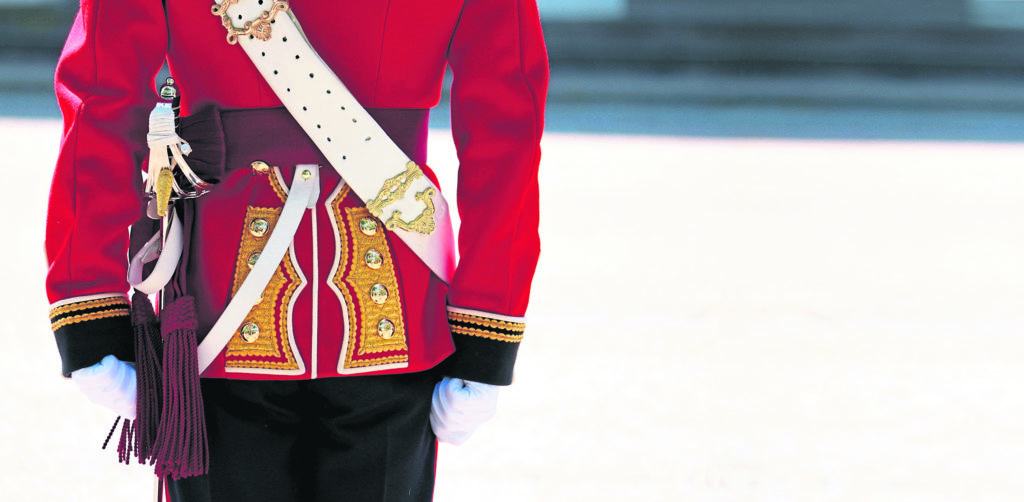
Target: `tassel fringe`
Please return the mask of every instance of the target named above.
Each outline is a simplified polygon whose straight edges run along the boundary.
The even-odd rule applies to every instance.
[[[137,436],[131,420],[125,419],[123,423],[118,449],[118,458],[119,462],[129,466],[133,451],[138,451]]]
[[[138,291],[132,301],[132,324],[135,337],[137,389],[137,417],[135,421],[124,419],[118,446],[118,461],[127,464],[134,455],[139,463],[155,465],[156,475],[162,479],[167,476],[177,479],[205,474],[209,468],[209,456],[206,427],[198,367],[195,307],[193,296],[182,296],[163,309],[158,322],[148,296]],[[119,417],[108,434],[103,445],[105,449],[118,425]]]
[[[159,325],[152,306],[147,296],[140,292],[135,292],[132,303],[132,322],[135,338],[137,389],[136,435],[138,444],[137,455],[139,462],[153,464],[154,449],[161,413],[162,359],[162,345]]]
[[[166,307],[161,316],[161,329],[164,343],[163,366],[163,396],[160,422],[155,446],[156,472],[158,476],[170,475],[175,479],[199,475],[208,471],[209,461],[206,426],[199,382],[194,298],[184,295]]]

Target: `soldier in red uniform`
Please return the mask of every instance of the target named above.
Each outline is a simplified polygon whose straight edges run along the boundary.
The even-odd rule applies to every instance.
[[[201,376],[209,445],[209,474],[170,482],[172,500],[430,500],[433,485],[436,437],[458,443],[493,411],[496,387],[510,384],[539,247],[537,175],[548,69],[535,0],[456,0],[436,2],[330,2],[239,0],[295,16],[309,44],[389,137],[436,184],[425,164],[428,110],[439,102],[445,66],[452,67],[452,129],[460,161],[457,194],[462,226],[458,238],[460,261],[450,277],[440,277],[417,250],[373,212],[322,150],[323,142],[299,125],[298,107],[283,108],[279,90],[239,46],[226,42],[225,17],[211,15],[210,3],[83,0],[58,66],[55,88],[66,123],[50,196],[46,240],[51,318],[66,377],[73,376],[89,397],[131,416],[134,412],[134,354],[127,280],[128,229],[146,209],[141,171],[147,151],[147,118],[157,99],[153,80],[165,59],[181,91],[181,136],[193,147],[187,161],[216,185],[194,203],[186,222],[184,256],[172,282],[173,296],[194,296],[199,339],[209,332],[246,278],[282,212],[299,165],[319,165],[318,197],[304,213],[287,251],[257,302]],[[346,130],[325,131],[326,142],[341,137]]]

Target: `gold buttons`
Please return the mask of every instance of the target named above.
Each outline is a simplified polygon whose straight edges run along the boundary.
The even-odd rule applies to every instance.
[[[269,224],[267,220],[262,218],[257,218],[252,220],[249,224],[248,229],[251,235],[258,238],[264,236],[269,229]]]
[[[388,289],[382,284],[378,283],[371,286],[369,293],[372,301],[377,304],[383,304],[387,301],[389,294]]]
[[[375,235],[377,232],[377,223],[373,219],[369,218],[364,218],[359,221],[359,229],[364,235],[371,236]]]
[[[394,323],[388,319],[381,319],[378,324],[378,333],[381,338],[385,339],[389,339],[394,336],[395,328]]]
[[[365,253],[364,258],[366,265],[370,268],[375,270],[380,269],[383,263],[383,257],[379,250],[374,249],[370,249]]]
[[[253,343],[259,338],[259,334],[260,330],[257,324],[253,323],[248,323],[243,325],[241,329],[241,335],[243,340],[247,343]]]
[[[251,167],[254,173],[262,175],[269,173],[270,166],[266,162],[259,160],[251,162]]]
[[[304,169],[301,173],[302,178],[307,180],[311,177],[312,173],[313,172],[309,169]]]
[[[250,269],[254,267],[258,260],[261,254],[259,251],[257,251],[250,254],[247,259],[247,264]]]

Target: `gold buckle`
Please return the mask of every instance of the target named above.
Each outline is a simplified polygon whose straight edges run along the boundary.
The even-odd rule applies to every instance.
[[[366,207],[375,217],[380,218],[385,207],[402,199],[413,181],[423,176],[422,170],[415,162],[409,161],[406,165],[406,170],[386,180],[379,191],[377,197],[367,202]],[[415,199],[424,203],[425,207],[423,211],[413,219],[408,221],[401,219],[401,211],[395,209],[384,225],[389,231],[396,228],[428,235],[436,228],[434,220],[435,208],[432,198],[436,193],[435,188],[431,187],[416,194]]]
[[[270,40],[272,30],[271,23],[279,12],[289,10],[289,3],[285,0],[276,0],[267,11],[262,12],[257,20],[246,21],[242,28],[236,28],[232,22],[227,11],[231,6],[236,4],[240,0],[223,0],[223,3],[212,5],[211,14],[221,17],[222,23],[227,31],[227,42],[232,45],[237,43],[238,37],[248,35],[262,41]]]

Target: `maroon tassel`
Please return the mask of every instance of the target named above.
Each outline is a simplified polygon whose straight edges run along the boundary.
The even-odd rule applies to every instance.
[[[115,421],[107,435],[101,447],[104,451],[106,449],[113,434],[121,420],[121,416],[118,416]]]
[[[161,414],[160,406],[162,398],[161,391],[162,372],[160,328],[151,303],[145,293],[135,292],[132,301],[132,323],[135,339],[137,390],[137,411],[135,424],[136,454],[140,463],[153,463],[154,450],[158,426]]]
[[[190,296],[182,296],[163,309],[160,322],[163,339],[163,366],[161,415],[153,453],[156,463],[156,475],[162,477],[169,474],[175,479],[203,474],[208,471],[209,461],[206,426],[199,382],[196,330],[197,326],[194,299]]]
[[[133,450],[138,452],[138,441],[133,422],[128,419],[124,419],[117,449],[118,453],[118,462],[129,466]],[[101,449],[106,449],[118,425],[121,421],[123,417],[118,416],[105,439],[102,445]]]
[[[132,456],[133,450],[138,451],[137,437],[132,421],[128,419],[124,419],[118,449],[118,458],[119,462],[129,465]]]

